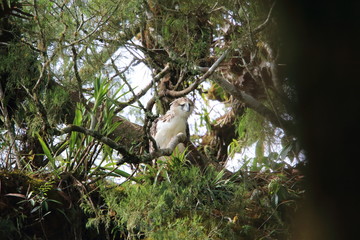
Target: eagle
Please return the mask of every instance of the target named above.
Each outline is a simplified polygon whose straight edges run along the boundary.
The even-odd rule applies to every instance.
[[[194,109],[194,103],[190,99],[186,97],[182,97],[174,100],[170,105],[170,109],[166,113],[166,114],[154,120],[154,121],[150,130],[150,134],[156,142],[158,148],[161,149],[168,148],[168,145],[172,138],[176,136],[178,133],[182,133],[189,137],[189,133],[187,121],[189,117],[192,113]],[[184,144],[181,143],[177,145],[178,152],[184,152],[185,148]],[[150,150],[154,150],[152,146]]]

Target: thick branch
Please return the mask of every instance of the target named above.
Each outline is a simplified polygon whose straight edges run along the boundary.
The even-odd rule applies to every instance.
[[[68,126],[56,132],[60,135],[61,134],[63,134],[73,132],[73,131],[82,133],[93,137],[99,141],[118,151],[123,157],[123,161],[125,162],[132,163],[137,163],[141,162],[140,158],[139,157],[128,152],[126,148],[124,146],[117,143],[111,139],[100,134],[99,132],[87,129],[83,127],[75,125],[68,125]]]
[[[183,133],[179,133],[174,137],[172,138],[168,145],[168,148],[162,149],[158,149],[158,150],[151,153],[150,154],[150,159],[158,158],[159,157],[163,156],[167,156],[171,155],[174,150],[179,143],[184,143],[186,140],[186,135]]]
[[[153,159],[163,156],[167,156],[171,155],[174,150],[179,143],[183,143],[187,140],[185,134],[181,133],[177,134],[174,138],[172,138],[168,146],[170,147],[164,149],[159,149],[151,153],[140,156],[140,157],[130,153],[128,151],[124,146],[117,143],[111,139],[102,135],[99,132],[87,129],[83,127],[75,125],[69,125],[57,132],[57,134],[61,134],[70,133],[74,131],[79,132],[92,137],[114,149],[118,151],[123,157],[118,163],[118,165],[125,163],[145,163],[150,161]]]
[[[142,162],[144,163],[149,162],[153,159],[158,158],[162,156],[170,156],[173,152],[176,147],[179,143],[183,143],[187,140],[186,135],[182,133],[178,133],[175,137],[172,138],[168,145],[168,148],[163,149],[159,149],[150,153],[144,155],[140,157],[140,161],[138,162]],[[121,159],[117,164],[119,165],[124,163],[127,162],[126,159]]]
[[[192,164],[197,165],[202,169],[205,169],[205,167],[211,165],[220,171],[224,169],[225,168],[218,163],[213,161],[211,161],[201,154],[197,149],[186,136],[186,135],[182,133],[178,133],[175,137],[172,138],[168,145],[168,148],[164,149],[159,149],[150,153],[151,154],[146,154],[142,157],[142,162],[148,162],[152,160],[153,159],[158,158],[164,156],[170,156],[173,152],[179,143],[184,143],[187,147],[189,152],[186,158],[188,158]],[[230,175],[230,172],[226,170],[225,169],[226,174]]]
[[[252,109],[267,119],[275,126],[281,128],[286,132],[288,133],[292,133],[293,131],[293,124],[290,122],[284,120],[276,116],[277,115],[259,101],[258,101],[250,95],[238,89],[232,84],[218,74],[214,74],[212,80],[215,82],[231,95],[232,95],[236,98],[245,103],[246,106]]]

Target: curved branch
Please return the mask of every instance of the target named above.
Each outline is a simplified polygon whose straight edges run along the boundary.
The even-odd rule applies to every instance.
[[[294,127],[292,123],[281,118],[276,116],[276,114],[268,108],[265,105],[258,101],[250,95],[238,89],[232,84],[218,74],[214,74],[212,80],[215,82],[231,95],[245,103],[246,106],[252,109],[267,119],[275,126],[281,128],[287,133],[288,133],[292,134],[294,130]]]
[[[136,155],[131,153],[127,150],[129,147],[122,144],[121,145],[117,143],[113,140],[108,137],[104,136],[96,131],[90,130],[80,126],[74,125],[69,125],[61,130],[53,129],[53,133],[56,135],[67,134],[73,132],[73,131],[82,133],[93,137],[97,140],[118,151],[123,157],[118,161],[117,166],[126,163],[131,163],[135,164],[142,163],[148,163],[152,160],[164,156],[170,156],[173,152],[176,147],[179,143],[184,143],[188,148],[189,152],[188,156],[187,156],[192,163],[198,165],[203,169],[207,166],[210,165],[221,171],[224,167],[215,162],[208,159],[199,152],[196,148],[187,138],[185,134],[180,133],[173,137],[169,143],[168,148],[162,149],[158,149],[152,152],[141,155]]]
[[[87,129],[83,127],[75,125],[68,125],[68,126],[60,130],[55,130],[55,132],[59,135],[73,132],[73,131],[82,133],[93,137],[99,141],[118,151],[123,157],[122,161],[129,163],[137,163],[141,162],[141,159],[137,156],[133,154],[130,153],[124,146],[117,143],[111,139],[102,135],[99,132]]]
[[[165,68],[160,72],[156,75],[154,77],[152,81],[139,92],[131,98],[127,102],[123,103],[119,103],[119,105],[115,112],[116,113],[120,112],[122,110],[129,105],[130,105],[137,101],[144,95],[148,92],[153,85],[153,82],[157,82],[158,81],[169,71],[170,67],[170,65],[168,64],[166,64]]]
[[[149,162],[153,159],[163,156],[170,156],[176,147],[180,143],[184,143],[186,140],[186,134],[180,133],[173,137],[169,143],[168,148],[162,149],[158,149],[157,151],[139,156],[133,154],[128,151],[124,146],[117,143],[111,139],[103,135],[96,131],[90,130],[80,126],[74,125],[70,125],[60,130],[53,130],[59,135],[69,133],[73,132],[73,131],[82,133],[86,135],[94,137],[97,140],[101,142],[118,151],[123,157],[117,164],[120,165],[124,163],[144,163]]]
[[[183,133],[178,133],[176,136],[171,139],[168,145],[168,148],[163,149],[159,149],[156,151],[152,152],[148,155],[145,155],[144,158],[148,158],[149,160],[163,156],[170,156],[176,147],[179,143],[184,143],[186,140],[187,139],[185,134]]]
[[[274,7],[276,3],[276,0],[272,3],[272,5],[270,9],[266,20],[261,24],[253,30],[252,34],[256,34],[263,30],[267,25],[268,24],[273,12]]]
[[[180,91],[168,90],[165,91],[164,95],[170,96],[175,98],[184,96],[189,93],[195,89],[204,81],[210,76],[211,76],[220,64],[226,57],[230,51],[230,49],[226,49],[223,53],[217,60],[204,74],[188,87],[185,89]]]
[[[145,154],[139,157],[139,160],[141,160],[137,163],[145,163],[149,162],[154,159],[157,158],[164,156],[170,156],[173,152],[176,147],[179,143],[183,143],[187,140],[186,135],[182,133],[178,133],[175,137],[172,138],[168,145],[168,148],[163,149],[159,149],[150,153]],[[116,164],[119,165],[120,165],[126,162],[130,163],[123,158]]]
[[[170,156],[173,152],[179,143],[183,143],[187,146],[188,152],[187,156],[186,157],[191,163],[198,166],[202,169],[204,170],[207,166],[212,166],[219,171],[225,171],[225,174],[229,176],[232,174],[218,163],[214,161],[212,161],[205,156],[200,153],[197,149],[186,136],[184,133],[179,133],[174,137],[172,138],[168,145],[168,148],[163,149],[159,149],[148,154],[146,154],[141,157],[143,163],[144,162],[148,162],[152,160],[153,159],[158,158],[164,156]]]

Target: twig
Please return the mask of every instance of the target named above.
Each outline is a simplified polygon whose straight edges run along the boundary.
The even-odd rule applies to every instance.
[[[79,43],[83,41],[88,38],[89,38],[97,32],[100,28],[101,27],[106,24],[113,15],[118,9],[120,4],[120,0],[113,9],[112,7],[111,13],[110,11],[109,11],[104,14],[101,18],[96,26],[93,31],[92,31],[86,35],[79,39],[75,40],[68,45],[71,46]],[[77,30],[78,32],[82,26],[81,23]],[[106,17],[107,13],[109,15]]]
[[[68,25],[64,24],[64,28],[59,39],[59,46],[55,48],[55,49],[49,59],[48,55],[47,57],[46,46],[46,40],[45,36],[43,32],[42,26],[40,22],[39,17],[37,17],[37,22],[39,26],[41,35],[41,40],[39,43],[40,47],[39,45],[38,51],[43,54],[41,55],[44,59],[43,64],[38,78],[37,81],[32,89],[32,92],[34,95],[41,82],[44,76],[44,74],[47,68],[53,60],[57,54],[57,53],[60,49],[61,42],[64,38],[67,30],[67,26]],[[34,0],[35,6],[36,15],[38,15],[36,5],[36,1]],[[47,87],[49,83],[50,79],[50,77],[48,77],[48,82],[44,85]]]
[[[168,63],[163,70],[157,74],[149,84],[139,92],[131,98],[125,103],[120,103],[118,108],[115,111],[115,113],[117,113],[124,109],[127,106],[132,104],[139,99],[148,92],[153,85],[154,82],[157,82],[169,71],[170,67]],[[147,106],[146,108],[148,110],[149,110]]]
[[[89,182],[89,186],[90,185],[97,182],[98,181],[102,179],[103,179],[111,174],[117,170],[120,166],[119,165],[115,167],[112,170],[105,174],[96,178]],[[105,169],[100,167],[100,169],[104,170]],[[99,185],[96,189],[99,187],[100,187]],[[90,191],[92,192],[95,190]]]
[[[296,202],[293,200],[287,200],[285,201],[284,201],[278,204],[274,210],[273,208],[273,212],[270,215],[258,228],[259,229],[261,229],[272,217],[273,216],[274,216],[278,209],[281,205],[286,204],[290,202]],[[282,222],[278,222],[282,225],[284,224]]]
[[[218,67],[222,61],[226,58],[230,51],[230,49],[226,49],[223,53],[217,60],[201,77],[197,79],[188,87],[187,88],[180,91],[171,90],[167,90],[163,93],[161,93],[160,92],[159,97],[167,96],[170,96],[175,98],[184,96],[189,93],[195,89],[204,81],[210,76],[211,76]]]
[[[116,65],[114,60],[113,59],[112,57],[111,60],[111,61],[113,68],[118,76],[122,79],[129,89],[130,91],[133,95],[133,98],[135,102],[136,100],[140,108],[144,110],[145,112],[146,110],[135,93],[134,90],[129,82],[127,81],[125,77],[123,77],[123,72],[120,72]],[[129,67],[131,65],[130,63]]]
[[[24,85],[20,83],[20,84],[25,91],[32,100],[33,100],[38,112],[38,113],[44,124],[43,126],[43,130],[45,131],[48,129],[50,129],[50,124],[48,120],[47,113],[46,109],[42,102],[39,100],[37,95],[35,92],[31,93],[30,94],[30,90],[24,86]]]

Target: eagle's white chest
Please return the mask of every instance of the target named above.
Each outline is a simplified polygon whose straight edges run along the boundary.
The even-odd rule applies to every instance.
[[[186,134],[186,119],[181,117],[175,116],[175,117],[171,119],[168,121],[162,122],[164,121],[159,121],[157,124],[157,132],[154,138],[157,143],[159,148],[167,148],[167,146],[171,139],[179,133],[183,133]]]

